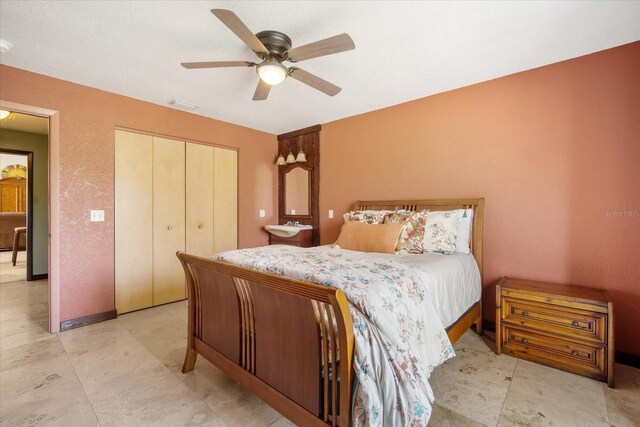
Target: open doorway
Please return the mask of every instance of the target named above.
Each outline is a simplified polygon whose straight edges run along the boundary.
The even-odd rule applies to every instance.
[[[32,210],[32,206],[28,206],[29,185],[31,181],[28,177],[32,172],[32,152],[7,150],[0,147],[0,264],[2,268],[0,272],[0,283],[23,281],[27,279],[27,231],[28,227],[27,212]]]
[[[49,118],[0,110],[0,283],[3,299],[21,300],[23,304],[18,303],[15,307],[21,306],[28,311],[35,309],[39,312],[19,313],[28,315],[32,319],[37,318],[42,320],[42,327],[49,329],[48,295],[49,245],[48,169],[49,161]]]

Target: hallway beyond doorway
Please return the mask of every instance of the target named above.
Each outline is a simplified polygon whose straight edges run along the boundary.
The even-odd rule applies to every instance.
[[[22,250],[17,253],[16,265],[14,267],[11,261],[12,255],[12,251],[6,251],[0,252],[0,283],[4,283],[20,281],[25,281],[26,275],[26,251]]]

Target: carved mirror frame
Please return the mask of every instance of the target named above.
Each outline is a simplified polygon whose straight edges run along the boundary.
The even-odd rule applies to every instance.
[[[305,153],[308,162],[300,163],[293,163],[278,167],[278,216],[280,225],[292,221],[296,221],[313,227],[312,236],[313,246],[319,245],[319,226],[320,222],[319,209],[319,143],[321,126],[317,125],[284,134],[278,136],[278,155],[283,154],[285,157],[293,146],[296,155],[300,147]],[[302,168],[309,171],[309,215],[291,215],[286,213],[286,174],[296,168]]]

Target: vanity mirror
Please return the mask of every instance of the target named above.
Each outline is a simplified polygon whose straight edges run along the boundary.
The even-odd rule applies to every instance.
[[[285,175],[285,213],[289,215],[309,215],[310,210],[309,187],[310,187],[309,170],[301,166],[298,166],[288,171]]]

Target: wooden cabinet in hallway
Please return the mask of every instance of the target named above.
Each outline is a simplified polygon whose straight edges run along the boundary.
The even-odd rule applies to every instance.
[[[26,212],[27,204],[27,192],[26,179],[5,178],[5,179],[0,180],[0,212]]]

